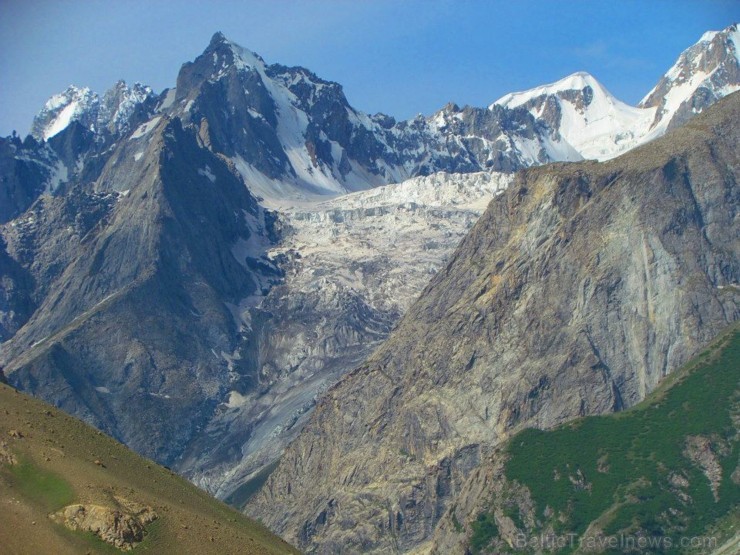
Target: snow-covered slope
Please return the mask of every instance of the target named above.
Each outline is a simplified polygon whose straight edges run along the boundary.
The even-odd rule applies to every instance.
[[[124,81],[119,81],[101,97],[87,87],[81,88],[71,85],[62,93],[52,96],[34,119],[30,133],[38,140],[47,140],[57,135],[75,121],[94,133],[108,132],[114,134],[126,132],[129,128],[130,121],[138,108],[153,100],[155,96],[151,88],[137,83],[129,87]]]
[[[557,82],[522,92],[507,94],[493,104],[509,108],[524,107],[537,119],[546,123],[552,144],[548,153],[556,160],[571,161],[582,159],[603,159],[610,158],[637,145],[648,130],[653,118],[654,109],[641,109],[630,106],[618,100],[592,76],[584,72],[577,72]]]
[[[286,234],[280,246],[267,253],[286,270],[284,285],[273,288],[254,308],[255,298],[245,299],[243,312],[232,306],[241,328],[262,326],[259,352],[248,355],[262,361],[262,378],[271,385],[245,395],[229,391],[199,442],[201,451],[188,454],[179,469],[197,484],[225,498],[256,472],[275,461],[287,444],[301,428],[318,396],[374,350],[450,255],[493,197],[510,183],[511,174],[483,173],[471,174],[436,174],[370,190],[341,196],[323,202],[299,204],[284,208],[281,217]],[[243,353],[230,353],[228,359],[247,355]],[[231,445],[230,451],[216,448],[220,445]]]
[[[554,160],[609,159],[661,135],[671,128],[679,125],[720,98],[740,89],[740,71],[738,67],[738,49],[740,34],[735,24],[723,30],[705,33],[697,43],[682,53],[675,64],[637,107],[630,106],[618,100],[589,73],[578,72],[554,83],[503,96],[489,107],[525,108],[540,122],[544,123],[550,143],[547,148],[548,155]]]
[[[740,31],[736,23],[721,31],[710,31],[704,34],[697,43],[682,53],[674,65],[640,103],[641,108],[656,108],[655,117],[651,127],[652,134],[661,134],[667,130],[681,124],[719,99],[740,89]]]

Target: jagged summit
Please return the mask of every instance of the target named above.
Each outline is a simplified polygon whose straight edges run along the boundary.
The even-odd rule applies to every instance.
[[[659,134],[684,123],[693,115],[702,111],[722,97],[740,89],[740,32],[736,23],[720,31],[711,31],[704,33],[698,42],[683,52],[672,67],[643,99],[638,106],[642,108],[655,108],[656,112],[650,129]]]
[[[214,150],[232,159],[251,189],[262,198],[278,201],[361,190],[439,171],[470,172],[485,170],[509,171],[553,161],[606,160],[658,136],[738,87],[740,81],[737,59],[737,26],[706,34],[682,55],[676,65],[637,108],[619,101],[590,73],[576,72],[556,82],[503,96],[486,109],[450,103],[430,117],[420,116],[400,123],[382,114],[371,116],[354,109],[348,102],[340,84],[325,80],[305,68],[266,63],[258,54],[228,39],[222,32],[216,32],[201,55],[181,67],[176,86],[150,103],[153,93],[145,86],[118,84],[101,99],[88,89],[73,87],[51,99],[35,120],[32,134],[39,140],[53,138],[75,121],[98,137],[131,133],[157,111],[203,129],[202,138]]]
[[[227,42],[227,38],[225,36],[221,31],[216,31],[213,35],[210,41],[209,46],[212,46],[219,43]]]
[[[71,85],[63,92],[53,96],[45,103],[44,107],[34,119],[31,130],[31,135],[38,140],[48,140],[62,132],[73,122],[78,122],[85,128],[97,134],[108,132],[112,135],[130,130],[130,121],[139,106],[153,103],[155,95],[151,88],[138,82],[129,87],[124,80],[120,80],[101,97],[89,88]]]

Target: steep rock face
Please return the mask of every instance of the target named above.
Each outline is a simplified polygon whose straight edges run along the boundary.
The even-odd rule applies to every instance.
[[[436,528],[429,554],[511,552],[511,547],[530,545],[521,552],[535,552],[533,538],[571,537],[579,552],[595,552],[598,546],[608,546],[608,537],[691,537],[712,529],[714,546],[707,545],[703,553],[734,553],[737,549],[715,549],[727,536],[738,538],[732,527],[718,526],[718,521],[731,520],[740,469],[735,456],[738,437],[735,416],[738,409],[737,387],[740,374],[740,334],[737,323],[659,386],[640,406],[618,416],[587,417],[549,432],[531,429],[515,435],[469,476],[463,488]]]
[[[41,285],[33,294],[38,308],[3,348],[1,363],[10,382],[84,418],[144,454],[170,463],[212,409],[213,398],[227,388],[248,389],[252,380],[247,369],[230,367],[215,353],[233,351],[238,337],[224,299],[240,299],[255,291],[267,269],[250,267],[246,258],[238,259],[232,251],[233,243],[251,238],[260,210],[232,167],[199,145],[193,132],[182,128],[179,121],[163,120],[153,132],[141,164],[144,169],[138,184],[128,192],[94,192],[82,186],[60,197],[42,197],[31,209],[35,215],[27,225],[3,228],[10,256]]]
[[[38,144],[31,136],[22,142],[16,137],[0,138],[0,225],[20,216],[42,193],[55,190],[67,177],[66,168],[50,146]]]
[[[607,163],[559,164],[523,171],[505,193],[494,200],[444,270],[438,273],[387,342],[366,362],[327,393],[303,432],[285,453],[278,468],[247,509],[305,550],[407,551],[428,540],[436,524],[479,461],[512,432],[525,426],[549,427],[580,415],[614,411],[636,403],[729,323],[740,317],[736,284],[740,276],[740,242],[737,234],[738,188],[737,121],[740,114],[740,95],[734,95],[670,135]]]

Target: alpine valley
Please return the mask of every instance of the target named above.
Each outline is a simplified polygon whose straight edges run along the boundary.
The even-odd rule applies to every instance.
[[[0,138],[0,378],[84,421],[265,523],[299,550],[324,553],[513,551],[516,534],[567,529],[590,539],[602,533],[629,495],[583,515],[533,486],[531,475],[505,467],[522,455],[514,448],[526,428],[551,429],[582,417],[623,411],[650,403],[675,373],[740,319],[740,261],[738,128],[740,99],[740,32],[736,24],[701,36],[635,107],[617,100],[591,75],[577,72],[555,83],[506,95],[484,108],[448,104],[433,115],[400,122],[384,114],[367,115],[349,105],[341,87],[299,67],[271,64],[217,32],[201,55],[181,67],[174,87],[157,93],[145,85],[119,82],[102,95],[75,85],[49,99],[32,123],[30,136]],[[735,431],[687,432],[685,458],[699,470],[665,471],[675,490],[704,471],[707,492],[729,506],[701,526],[738,525],[737,396],[728,396],[726,411]],[[587,491],[594,479],[560,465],[563,483]],[[727,356],[731,388],[739,385],[731,331]],[[653,532],[660,523],[639,525],[639,533]]]

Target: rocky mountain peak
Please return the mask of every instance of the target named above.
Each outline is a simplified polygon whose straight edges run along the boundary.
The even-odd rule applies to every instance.
[[[31,129],[31,133],[37,140],[47,140],[64,130],[72,121],[78,121],[85,127],[95,126],[95,113],[99,104],[99,96],[86,87],[78,87],[71,84],[64,92],[52,96],[45,104],[43,108],[34,119]]]
[[[608,98],[613,98],[611,94],[591,75],[587,72],[579,71],[565,77],[553,83],[537,87],[521,92],[516,92],[505,95],[493,103],[489,108],[495,105],[512,108],[528,104],[534,101],[542,102],[553,96],[566,99],[574,98],[573,92],[580,92],[585,96],[591,97],[585,104],[589,104],[595,91]]]
[[[228,41],[225,36],[221,31],[216,31],[213,35],[210,41],[209,46],[212,46],[223,43],[228,42]]]
[[[700,112],[720,98],[740,89],[740,32],[736,23],[720,31],[711,31],[704,33],[698,42],[683,52],[672,67],[643,99],[638,106],[642,108],[655,108],[655,114],[650,129],[665,130],[673,128],[684,123],[693,115]]]
[[[77,122],[84,128],[96,134],[106,133],[117,134],[130,130],[132,117],[141,106],[145,110],[152,109],[156,96],[151,88],[138,82],[129,87],[124,80],[120,80],[101,97],[88,88],[71,85],[62,93],[53,96],[45,103],[44,107],[34,119],[30,134],[39,140],[48,140],[62,132],[73,122]]]

